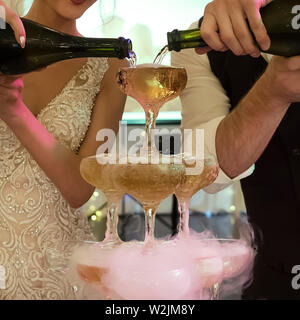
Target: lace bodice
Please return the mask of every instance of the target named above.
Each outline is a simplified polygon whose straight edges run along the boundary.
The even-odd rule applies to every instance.
[[[74,210],[69,206],[56,187],[45,174],[6,124],[0,120],[0,266],[5,267],[5,289],[0,289],[0,299],[72,299],[73,293],[71,287],[60,273],[49,272],[49,264],[47,260],[47,249],[57,242],[79,239],[91,239],[91,235],[87,220],[80,210]],[[90,123],[91,115],[95,100],[100,88],[100,83],[108,66],[107,59],[89,58],[86,63],[55,98],[38,114],[37,118],[58,141],[75,152],[79,149],[81,143],[84,139]]]

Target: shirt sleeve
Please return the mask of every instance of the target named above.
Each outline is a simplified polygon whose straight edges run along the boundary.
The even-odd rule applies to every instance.
[[[173,66],[182,67],[186,69],[188,76],[188,80],[186,88],[181,95],[182,111],[182,129],[204,129],[205,143],[205,151],[212,155],[217,159],[216,147],[215,142],[217,128],[222,120],[229,114],[230,106],[230,101],[225,91],[220,82],[211,70],[209,60],[207,55],[199,55],[195,53],[194,49],[186,49],[179,52],[172,52],[171,58]],[[218,177],[215,182],[204,190],[209,193],[215,193],[225,188],[233,183],[250,175],[254,169],[254,165],[239,176],[233,179],[229,178],[221,169]],[[192,25],[191,28],[197,27],[197,25]]]
[[[212,155],[217,159],[216,144],[215,145],[216,136],[216,132],[218,127],[220,123],[226,116],[221,116],[199,125],[200,128],[204,130],[205,140],[205,151]],[[251,167],[240,175],[232,179],[229,177],[220,169],[219,174],[217,178],[214,183],[203,189],[208,193],[216,193],[229,186],[235,182],[240,180],[252,174],[254,170],[255,166],[253,164]]]

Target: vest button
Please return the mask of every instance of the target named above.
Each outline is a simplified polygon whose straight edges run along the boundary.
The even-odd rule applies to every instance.
[[[295,148],[294,150],[293,148],[291,153],[293,157],[300,157],[300,149],[299,148]]]

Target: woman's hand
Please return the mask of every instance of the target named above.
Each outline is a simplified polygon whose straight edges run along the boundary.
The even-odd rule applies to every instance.
[[[21,75],[15,76],[0,75],[0,118],[5,121],[8,117],[12,115],[22,106],[24,106],[22,101],[23,85],[23,80]],[[14,31],[16,40],[20,45],[23,49],[25,47],[26,37],[26,33],[22,21],[18,15],[13,11],[7,7],[4,1],[0,0],[0,5],[4,10],[4,17],[2,16],[5,20],[12,28]],[[3,15],[3,9],[2,12]]]
[[[24,86],[22,77],[18,76],[12,76],[0,75],[0,117],[3,121],[7,121],[10,117],[16,115],[20,110],[20,108],[25,107],[22,100],[23,88]]]
[[[210,48],[217,51],[225,51],[229,49],[236,55],[245,55],[249,54],[253,57],[260,57],[260,51],[253,41],[253,37],[245,20],[248,19],[250,27],[258,44],[263,50],[267,50],[270,46],[270,39],[261,18],[260,12],[260,8],[271,2],[273,0],[214,0],[206,6],[203,20],[201,28],[201,33],[203,38]],[[196,49],[197,54],[202,54],[208,52],[207,48],[203,50],[204,49]]]
[[[8,8],[3,0],[0,0],[0,6],[5,9],[4,10],[5,16],[0,18],[4,18],[7,23],[11,26],[14,31],[16,40],[20,45],[23,49],[25,47],[26,39],[26,34],[22,21],[18,15],[13,11],[9,8]]]

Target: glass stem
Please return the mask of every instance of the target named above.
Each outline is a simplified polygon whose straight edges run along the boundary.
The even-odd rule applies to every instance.
[[[187,237],[189,234],[189,199],[180,199],[179,197],[178,202],[179,219],[178,232],[178,236],[181,237]]]
[[[155,237],[154,234],[155,222],[156,208],[152,206],[150,207],[144,207],[145,213],[145,245],[151,244],[150,245],[154,244]]]
[[[113,201],[112,202],[108,202],[107,213],[107,220],[106,229],[105,240],[103,241],[110,242],[114,242],[118,243],[122,242],[118,234],[118,206],[117,202]]]
[[[214,284],[214,285],[212,289],[212,296],[211,300],[219,300],[220,298],[220,285],[221,284],[218,283]]]
[[[151,148],[153,131],[151,130],[155,129],[156,125],[156,119],[158,115],[158,112],[152,110],[154,109],[151,108],[147,108],[145,112],[146,123],[145,127],[146,133],[146,139],[144,145],[147,149]],[[155,107],[155,109],[160,109],[156,107]]]

